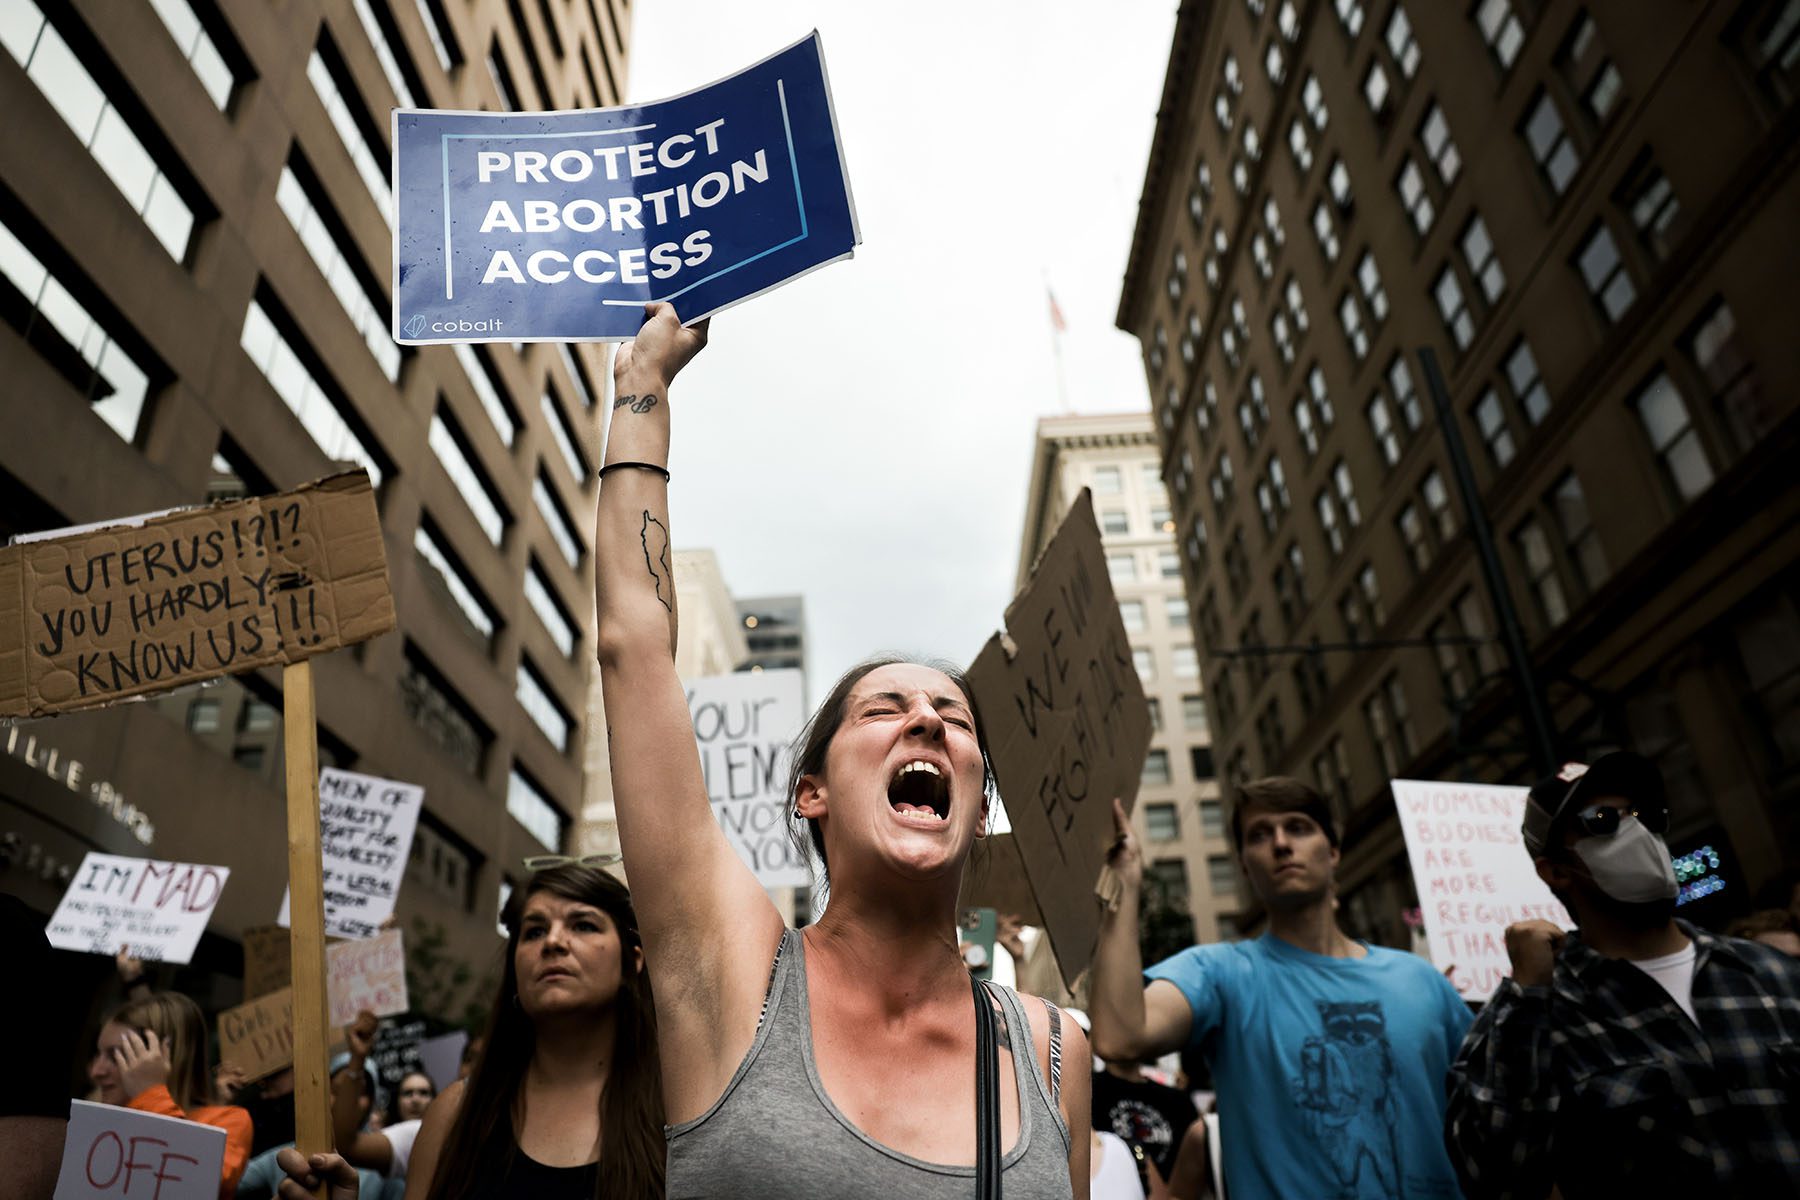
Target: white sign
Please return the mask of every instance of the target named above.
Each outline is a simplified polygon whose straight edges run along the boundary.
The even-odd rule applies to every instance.
[[[45,930],[52,947],[112,957],[121,949],[142,960],[188,963],[229,876],[229,868],[118,856],[88,852]]]
[[[731,843],[764,887],[798,886],[810,882],[806,861],[788,839],[787,788],[790,743],[804,722],[801,671],[786,669],[710,677],[692,681],[687,688],[687,699],[709,798],[716,816]]]
[[[373,938],[392,913],[408,858],[425,791],[419,786],[326,767],[320,771],[319,789],[324,898],[324,928],[327,935],[355,939]],[[291,894],[284,895],[277,923],[288,926]]]
[[[53,1200],[217,1200],[227,1139],[225,1129],[120,1107],[74,1100],[71,1106],[64,1151]]]
[[[1543,918],[1567,929],[1574,923],[1537,874],[1520,832],[1528,788],[1394,779],[1391,783],[1412,868],[1432,963],[1445,970],[1463,999],[1485,1001],[1511,970],[1503,933],[1514,922]]]
[[[365,1008],[380,1017],[404,1013],[409,1007],[405,973],[405,957],[402,933],[396,927],[369,939],[332,943],[326,950],[328,982],[328,1024],[333,1027],[350,1025]]]

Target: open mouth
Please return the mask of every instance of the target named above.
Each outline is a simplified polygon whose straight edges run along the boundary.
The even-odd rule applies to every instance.
[[[894,811],[913,820],[943,822],[950,813],[950,796],[949,781],[935,764],[922,760],[916,760],[904,764],[889,783],[888,799]]]

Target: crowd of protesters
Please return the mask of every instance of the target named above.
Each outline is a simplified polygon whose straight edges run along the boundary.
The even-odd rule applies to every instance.
[[[1426,959],[1351,938],[1339,924],[1336,874],[1345,848],[1326,800],[1301,781],[1274,777],[1237,786],[1228,826],[1239,865],[1268,923],[1258,938],[1195,947],[1146,966],[1138,937],[1144,865],[1123,806],[1114,804],[1117,903],[1102,913],[1084,1014],[973,979],[957,947],[958,895],[972,847],[988,830],[994,785],[980,713],[955,667],[896,658],[870,659],[837,681],[795,745],[790,791],[796,837],[828,874],[829,900],[816,924],[791,930],[725,839],[708,805],[673,650],[678,630],[667,548],[671,380],[706,340],[660,305],[617,359],[619,406],[607,447],[595,550],[600,660],[620,835],[635,892],[590,861],[543,864],[508,901],[499,985],[460,1078],[438,1091],[425,1073],[404,1073],[390,1098],[374,1066],[376,1023],[368,1013],[347,1029],[329,1078],[335,1153],[296,1151],[292,1070],[252,1082],[210,1055],[205,1018],[190,998],[147,988],[140,965],[120,958],[121,1001],[90,1035],[89,1100],[217,1126],[226,1134],[219,1197],[299,1199],[323,1185],[334,1200],[585,1200],[590,1197],[896,1197],[1295,1198],[1800,1194],[1800,930],[1792,908],[1756,914],[1719,936],[1677,919],[1662,780],[1650,762],[1625,752],[1567,768],[1529,789],[1521,848],[1577,928],[1526,920],[1504,930],[1512,972],[1477,1015]],[[11,1196],[51,1196],[67,1113],[50,992],[29,985],[56,969],[38,921],[11,897],[0,897],[0,927],[14,969],[3,1010],[22,1045],[0,1085],[0,1156]],[[1013,921],[999,944],[1021,953]]]

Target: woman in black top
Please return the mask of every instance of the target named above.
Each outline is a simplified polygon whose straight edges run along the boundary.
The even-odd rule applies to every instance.
[[[487,1027],[485,1049],[468,1078],[445,1089],[425,1115],[407,1174],[407,1200],[590,1200],[599,1196],[649,1200],[664,1195],[663,1107],[654,1008],[634,912],[625,886],[597,868],[568,864],[537,872],[506,907],[508,938],[502,983]]]

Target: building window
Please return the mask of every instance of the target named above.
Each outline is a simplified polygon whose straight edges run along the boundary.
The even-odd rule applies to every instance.
[[[356,463],[367,470],[374,485],[379,487],[383,475],[376,461],[346,421],[335,398],[319,383],[257,298],[248,305],[240,340],[241,346],[328,459]]]
[[[220,726],[221,700],[214,698],[199,698],[190,702],[186,715],[186,725],[189,732],[201,734],[218,732]]]
[[[1766,402],[1751,360],[1737,338],[1734,313],[1723,301],[1715,298],[1687,333],[1683,342],[1685,351],[1735,441],[1739,452],[1746,451],[1775,427],[1774,408]]]
[[[1290,275],[1284,286],[1283,297],[1288,313],[1293,322],[1296,332],[1304,334],[1309,328],[1309,320],[1302,291],[1297,280]]]
[[[1347,753],[1340,737],[1333,737],[1326,751],[1315,756],[1313,764],[1316,783],[1320,792],[1330,801],[1335,818],[1341,824],[1350,804],[1350,776]]]
[[[1094,469],[1092,477],[1092,487],[1095,495],[1117,495],[1122,493],[1122,477],[1120,469],[1115,466],[1101,466]]]
[[[1421,54],[1403,6],[1396,3],[1388,21],[1384,35],[1384,40],[1402,76],[1409,80],[1415,76],[1421,61]]]
[[[1134,554],[1129,553],[1114,553],[1107,556],[1109,579],[1116,584],[1136,581],[1136,563]]]
[[[422,521],[415,531],[414,546],[419,556],[433,569],[452,602],[479,635],[484,645],[491,642],[496,623],[491,606],[483,599],[476,585],[452,559]]]
[[[1634,166],[1617,193],[1617,203],[1628,214],[1640,244],[1658,261],[1666,258],[1674,245],[1670,229],[1680,214],[1679,203],[1668,178],[1646,152]]]
[[[1189,604],[1186,595],[1165,596],[1165,618],[1170,628],[1177,631],[1187,629],[1189,621]]]
[[[1324,200],[1320,200],[1315,206],[1312,216],[1313,229],[1322,254],[1328,263],[1334,263],[1338,258],[1341,248],[1334,220]]]
[[[1161,579],[1179,579],[1181,575],[1179,557],[1172,549],[1158,552],[1158,566]]]
[[[508,403],[504,400],[494,378],[489,360],[485,354],[474,346],[466,343],[456,343],[453,348],[473,391],[504,444],[511,448],[515,438],[517,422]]]
[[[1191,681],[1198,680],[1200,676],[1196,647],[1190,645],[1174,647],[1171,652],[1172,673],[1174,678],[1181,681]]]
[[[1140,781],[1141,785],[1148,786],[1166,785],[1171,782],[1170,765],[1167,751],[1162,749],[1152,749],[1147,754],[1142,768]]]
[[[1421,493],[1439,538],[1443,541],[1451,539],[1457,531],[1457,520],[1448,496],[1447,489],[1439,472],[1434,468],[1425,475],[1421,482]]]
[[[1285,244],[1285,230],[1278,205],[1274,197],[1271,195],[1265,198],[1262,210],[1263,225],[1273,245],[1278,248]]]
[[[1370,338],[1354,296],[1347,290],[1340,299],[1339,316],[1347,344],[1354,358],[1359,362],[1366,358],[1370,349]]]
[[[524,595],[558,650],[567,657],[572,657],[578,640],[573,623],[569,620],[534,560],[528,566],[524,582]]]
[[[1511,0],[1480,0],[1474,15],[1480,33],[1503,72],[1509,71],[1516,60],[1525,37],[1525,32]]]
[[[1670,486],[1683,503],[1691,501],[1713,484],[1714,472],[1684,399],[1666,373],[1660,371],[1636,396],[1633,405]]]
[[[462,56],[448,19],[442,8],[442,0],[414,0],[420,17],[442,69],[447,73],[462,62]],[[596,103],[605,103],[597,97]]]
[[[1215,896],[1235,896],[1237,885],[1237,874],[1235,864],[1230,856],[1209,856],[1207,860],[1209,889]]]
[[[1185,250],[1178,246],[1173,251],[1170,274],[1167,283],[1169,297],[1172,304],[1179,301],[1185,289],[1188,275],[1188,263]]]
[[[19,295],[6,297],[5,317],[53,368],[81,392],[95,413],[127,443],[134,443],[149,388],[149,374],[75,296],[74,291],[48,269],[6,225],[0,223],[0,275]]]
[[[1551,402],[1528,343],[1522,337],[1509,353],[1505,361],[1505,374],[1516,401],[1532,426],[1540,423],[1549,410]]]
[[[1155,326],[1148,361],[1152,375],[1160,375],[1166,362],[1167,340],[1167,333],[1160,323]]]
[[[525,107],[520,101],[513,79],[496,38],[490,42],[486,59],[489,74],[502,112],[514,112],[523,111]]]
[[[1561,197],[1580,165],[1580,159],[1566,132],[1561,116],[1549,94],[1542,91],[1529,109],[1521,131],[1532,156],[1555,195]]]
[[[1342,458],[1334,464],[1332,471],[1332,482],[1348,526],[1353,529],[1360,526],[1361,519],[1360,510],[1354,494],[1353,478],[1347,464]]]
[[[542,414],[555,444],[567,463],[574,478],[585,483],[587,476],[587,467],[576,447],[573,435],[560,406],[550,391],[546,390],[540,396]]]
[[[1183,729],[1193,732],[1206,732],[1208,728],[1205,702],[1204,697],[1198,694],[1187,694],[1182,697],[1183,713]]]
[[[1285,752],[1285,734],[1278,701],[1272,698],[1256,719],[1256,728],[1259,747],[1265,763],[1272,770]]]
[[[402,353],[392,338],[388,320],[388,305],[362,269],[360,257],[349,252],[334,226],[325,220],[316,199],[317,189],[307,185],[289,164],[283,166],[276,193],[277,203],[358,333],[390,382],[398,380]]]
[[[399,682],[403,708],[414,723],[447,757],[451,763],[467,774],[478,776],[489,737],[467,706],[436,674],[412,646],[407,645]]]
[[[1185,862],[1180,859],[1158,859],[1147,865],[1145,871],[1145,880],[1149,894],[1157,898],[1164,906],[1185,912],[1190,904],[1190,895]]]
[[[1371,628],[1378,628],[1385,623],[1385,609],[1381,598],[1376,571],[1372,563],[1365,563],[1355,578],[1356,589],[1363,607],[1371,624]]]
[[[1497,258],[1492,240],[1482,217],[1476,212],[1464,228],[1460,241],[1465,263],[1471,278],[1477,281],[1487,302],[1491,305],[1497,302],[1505,290],[1505,277]]]
[[[1459,636],[1452,628],[1448,617],[1433,623],[1428,629],[1427,636],[1437,663],[1439,676],[1446,698],[1453,702],[1460,701],[1468,695],[1470,689],[1460,645],[1454,640]]]
[[[515,766],[509,774],[506,810],[534,837],[549,850],[556,852],[561,850],[566,819],[535,784]]]
[[[1389,303],[1372,252],[1366,249],[1359,261],[1356,274],[1358,286],[1371,322],[1375,327],[1384,322],[1389,310]]]
[[[1344,548],[1345,536],[1332,495],[1328,491],[1322,490],[1316,495],[1315,506],[1324,538],[1333,557],[1340,555]]]
[[[1142,647],[1133,649],[1133,657],[1134,667],[1139,677],[1141,682],[1148,683],[1153,682],[1157,676],[1153,651]]]
[[[69,45],[38,9],[35,0],[12,0],[0,21],[0,40],[171,257],[178,263],[185,263],[195,222],[194,214],[118,107]]]
[[[151,4],[214,104],[222,112],[227,109],[237,78],[235,73],[204,26],[188,0],[151,0]]]
[[[1129,521],[1128,514],[1122,510],[1104,510],[1101,514],[1101,525],[1102,533],[1108,535],[1124,535],[1129,533]]]
[[[1473,416],[1491,460],[1496,468],[1504,468],[1515,457],[1516,447],[1498,395],[1493,388],[1488,388],[1473,409]]]
[[[1160,733],[1163,729],[1163,722],[1160,699],[1153,697],[1146,697],[1146,706],[1150,721],[1150,725],[1153,733]]]
[[[522,659],[516,673],[516,698],[526,713],[556,748],[561,752],[567,752],[571,721],[551,697],[548,689],[528,660]]]
[[[583,553],[583,544],[580,535],[557,499],[540,471],[535,477],[533,483],[533,500],[553,539],[572,567],[579,567]]]
[[[1434,100],[1430,105],[1419,128],[1419,137],[1428,157],[1433,163],[1444,188],[1448,190],[1454,183],[1460,172],[1460,155],[1453,141],[1446,118],[1440,105]]]
[[[1147,629],[1144,604],[1141,600],[1120,600],[1119,605],[1123,626],[1128,633],[1141,633]]]
[[[1557,574],[1548,538],[1537,518],[1532,516],[1514,530],[1513,542],[1525,569],[1528,585],[1536,599],[1540,613],[1550,629],[1560,626],[1569,616],[1569,608],[1561,581]]]
[[[1800,9],[1793,0],[1766,0],[1761,4],[1744,6],[1745,14],[1734,21],[1732,31],[1727,35],[1735,44],[1758,85],[1770,99],[1783,106],[1792,104],[1800,90],[1796,85],[1797,66],[1800,62]]]
[[[1409,716],[1404,695],[1397,674],[1390,674],[1383,682],[1379,690],[1365,701],[1364,711],[1371,738],[1378,750],[1389,779],[1399,776],[1400,766],[1414,754]]]
[[[492,488],[470,460],[459,432],[452,428],[440,412],[434,413],[428,436],[428,444],[478,524],[494,545],[500,546],[509,518],[496,499]]]
[[[1435,219],[1435,208],[1429,192],[1425,185],[1423,173],[1413,159],[1409,156],[1403,160],[1402,167],[1396,181],[1396,187],[1417,233],[1422,237],[1428,232]]]
[[[1146,839],[1155,842],[1166,842],[1178,840],[1180,836],[1179,822],[1175,805],[1166,803],[1154,803],[1146,805],[1145,812]]]
[[[1366,415],[1373,439],[1385,462],[1390,468],[1399,462],[1402,449],[1401,439],[1385,396],[1377,392],[1366,408]]]
[[[1572,90],[1579,95],[1595,123],[1603,123],[1615,107],[1622,89],[1622,77],[1600,43],[1597,27],[1586,11],[1579,14],[1559,56],[1559,65]]]
[[[1568,555],[1585,590],[1590,593],[1603,584],[1610,573],[1597,531],[1593,525],[1583,489],[1576,475],[1571,471],[1564,474],[1552,489],[1547,498]]]
[[[1465,300],[1460,283],[1452,267],[1446,264],[1437,277],[1434,287],[1434,297],[1445,325],[1459,350],[1467,349],[1472,342],[1476,333],[1474,320]]]
[[[383,16],[391,23],[391,14],[385,12],[379,17],[368,0],[353,0],[354,8],[368,40],[401,107],[416,107],[415,94],[423,94],[411,62],[402,49],[398,53],[390,40],[390,30],[384,27]]]
[[[1616,322],[1635,300],[1635,287],[1623,263],[1609,229],[1604,223],[1597,223],[1577,253],[1576,265],[1589,291],[1608,319]]]
[[[1301,99],[1305,117],[1313,128],[1321,132],[1325,130],[1328,124],[1329,116],[1321,86],[1315,74],[1309,72],[1301,90]]]
[[[1271,84],[1278,85],[1285,79],[1286,69],[1282,45],[1277,41],[1271,40],[1266,50],[1264,59],[1265,69]]]
[[[1346,34],[1353,42],[1358,36],[1363,26],[1365,15],[1365,0],[1333,0],[1333,7]]]
[[[1409,560],[1416,571],[1422,573],[1429,567],[1433,556],[1433,549],[1422,518],[1415,503],[1409,501],[1403,505],[1396,517],[1396,527]]]
[[[322,38],[309,58],[307,75],[355,169],[367,188],[384,222],[391,221],[392,196],[388,180],[389,156],[384,140],[367,119],[345,96],[353,91],[346,82],[349,77],[328,40]]]
[[[1372,58],[1362,84],[1362,93],[1378,126],[1384,126],[1390,114],[1390,104],[1392,97],[1392,89],[1386,69],[1379,58]]]
[[[1292,0],[1282,0],[1277,16],[1277,27],[1282,37],[1291,44],[1298,40],[1300,29],[1300,23],[1296,7]]]

